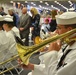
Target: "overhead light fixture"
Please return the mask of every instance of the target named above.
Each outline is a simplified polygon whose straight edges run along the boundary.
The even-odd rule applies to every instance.
[[[54,1],[55,3],[59,5],[60,3],[56,1]]]
[[[49,6],[48,2],[45,2],[46,5]]]
[[[35,6],[37,5],[33,3],[34,7]]]
[[[17,2],[17,4],[20,4],[20,2]]]
[[[22,4],[20,5],[24,6],[24,4]]]
[[[43,3],[43,1],[40,1],[40,3]]]
[[[70,1],[67,2],[72,5],[72,2]]]
[[[47,4],[45,5],[49,6],[49,4]]]
[[[53,1],[56,3],[58,1]]]
[[[37,5],[33,2],[30,3],[35,6]]]
[[[51,9],[49,7],[47,10],[51,11]]]
[[[64,9],[68,10],[68,8],[64,7],[66,6],[61,5]]]
[[[26,0],[25,3],[28,3]]]
[[[70,1],[67,2],[71,5],[69,6],[71,6],[74,4]]]
[[[46,1],[45,4],[48,4]]]
[[[13,1],[10,1],[10,3],[13,3]]]
[[[54,1],[54,2],[62,7],[67,10],[68,10],[68,8],[64,6],[57,1]]]
[[[60,9],[52,5],[51,6],[51,7],[59,11],[60,11]]]
[[[50,6],[53,7],[53,5]]]
[[[34,4],[32,1],[31,4]]]
[[[39,5],[40,8],[43,6]]]
[[[44,9],[48,10],[49,9],[45,7]]]

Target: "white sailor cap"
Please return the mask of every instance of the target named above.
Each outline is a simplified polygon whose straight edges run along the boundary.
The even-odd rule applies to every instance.
[[[4,21],[9,22],[13,22],[13,17],[9,15],[5,15],[7,16],[4,16]]]
[[[6,18],[13,18],[13,17],[9,15],[6,15],[2,17]]]
[[[76,24],[76,12],[66,12],[60,15],[58,15],[56,16],[56,20],[57,24],[63,25]]]
[[[3,21],[4,19],[4,17],[0,15],[0,21]]]
[[[74,7],[71,8],[67,10],[71,12],[75,11],[75,8]]]
[[[4,21],[9,22],[13,22],[13,19],[9,18],[4,18]]]

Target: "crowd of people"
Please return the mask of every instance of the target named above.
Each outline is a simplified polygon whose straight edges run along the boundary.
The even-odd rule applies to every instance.
[[[26,7],[23,7],[22,10],[22,14],[19,18],[19,16],[13,9],[9,9],[8,12],[10,14],[6,14],[4,11],[3,7],[0,7],[0,40],[0,46],[1,50],[0,52],[1,62],[5,60],[7,58],[11,57],[16,54],[18,54],[17,50],[16,49],[16,41],[14,35],[18,36],[21,40],[23,40],[25,46],[29,46],[29,34],[31,29],[31,31],[32,37],[31,37],[35,45],[35,39],[38,35],[40,37],[42,41],[41,42],[45,40],[43,39],[47,39],[55,35],[60,35],[67,32],[72,30],[76,28],[76,12],[72,11],[73,12],[63,12],[62,14],[58,14],[57,16],[57,12],[56,10],[52,10],[51,12],[51,16],[47,15],[46,17],[41,16],[38,11],[35,7],[31,8],[30,11],[32,15],[32,18],[28,13],[28,11]],[[28,62],[30,63],[28,65],[22,64],[22,60],[20,59],[18,60],[18,64],[20,64],[22,68],[32,70],[28,75],[75,75],[76,73],[75,71],[76,67],[76,52],[75,54],[76,46],[76,30],[73,35],[68,36],[68,38],[72,39],[72,42],[70,39],[68,43],[65,41],[67,37],[66,37],[63,38],[49,44],[48,48],[44,47],[41,53],[45,52],[44,55],[41,55],[40,57],[41,61],[39,65]],[[47,51],[49,52],[46,53],[46,51]],[[46,49],[48,50],[45,50]],[[42,58],[44,59],[41,59]]]
[[[43,19],[41,14],[40,16],[40,14],[39,11],[34,7],[30,9],[30,13],[32,14],[32,18],[28,13],[27,8],[25,7],[22,8],[22,12],[21,16],[18,15],[13,8],[9,8],[8,10],[8,14],[7,14],[4,12],[4,8],[2,7],[0,7],[0,15],[5,16],[3,15],[9,15],[13,17],[13,20],[14,26],[18,28],[19,29],[19,33],[22,40],[24,40],[24,43],[27,47],[29,44],[29,33],[31,28],[32,37],[31,37],[35,45],[35,37],[39,36],[40,38],[44,38],[48,36],[45,34],[47,29],[47,33],[48,32],[52,31],[51,32],[55,31],[57,24],[56,23],[55,16],[57,13],[56,9],[55,11],[54,9],[51,13],[51,16],[50,14],[46,14]],[[50,21],[48,22],[49,26],[49,29],[47,23],[46,24],[46,20]],[[43,32],[43,37],[42,35]],[[52,19],[51,17],[52,15]]]

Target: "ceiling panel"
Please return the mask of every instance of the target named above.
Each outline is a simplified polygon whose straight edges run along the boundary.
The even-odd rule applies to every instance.
[[[43,2],[44,3],[40,3],[40,0],[12,0],[12,1],[16,2],[14,3],[20,2],[21,4],[28,5],[36,7],[40,7],[38,6],[40,5],[45,8],[42,9],[46,8],[53,9],[55,7],[61,9],[59,10],[64,10],[66,8],[68,8],[68,9],[72,7],[71,5],[70,7],[70,3],[69,5],[68,0],[55,0],[60,3],[61,5],[59,5],[58,4],[54,2],[54,0],[42,0]],[[0,0],[0,3],[10,3],[11,0],[5,0]],[[76,4],[76,0],[73,1],[73,0],[70,1],[74,4]],[[50,5],[46,5],[45,3],[46,2]],[[31,4],[32,1],[35,5]],[[28,1],[28,3],[25,3],[25,1]],[[61,7],[62,4],[65,8],[62,7],[62,6]],[[53,7],[52,8],[52,6],[53,6]]]

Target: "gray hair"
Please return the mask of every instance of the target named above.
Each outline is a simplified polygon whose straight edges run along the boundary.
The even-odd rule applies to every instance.
[[[14,14],[15,10],[13,8],[9,8],[11,9],[8,9],[8,11],[12,11]]]

